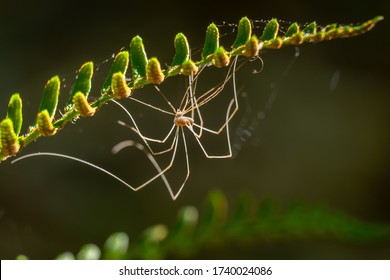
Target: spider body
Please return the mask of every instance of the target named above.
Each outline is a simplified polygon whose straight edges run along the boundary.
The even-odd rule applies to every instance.
[[[182,127],[187,126],[187,127],[191,126],[192,127],[194,123],[194,119],[193,118],[184,116],[183,112],[179,109],[177,109],[174,120],[174,124],[177,126]]]

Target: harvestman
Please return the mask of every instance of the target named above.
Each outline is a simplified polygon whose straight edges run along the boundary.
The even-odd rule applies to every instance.
[[[172,110],[171,112],[157,107],[132,97],[128,97],[132,100],[148,107],[166,114],[174,116],[174,122],[171,128],[167,134],[163,139],[155,139],[147,137],[142,134],[130,112],[121,104],[114,100],[111,100],[122,108],[132,121],[134,127],[128,125],[120,121],[118,123],[130,128],[139,135],[148,149],[147,151],[144,146],[131,140],[127,140],[119,143],[112,148],[112,152],[115,154],[127,147],[134,147],[144,152],[155,168],[158,173],[154,176],[139,186],[134,187],[119,177],[103,168],[82,159],[71,156],[58,153],[44,152],[33,153],[25,155],[14,160],[13,163],[26,158],[37,156],[54,156],[74,160],[92,167],[101,171],[107,174],[133,190],[138,191],[159,177],[163,180],[173,200],[179,196],[190,175],[189,159],[185,135],[183,127],[187,127],[196,140],[204,154],[208,158],[227,158],[232,157],[232,151],[229,132],[229,123],[238,110],[238,101],[236,89],[235,73],[239,67],[236,69],[237,57],[233,61],[224,80],[220,85],[209,90],[198,97],[195,96],[196,82],[202,68],[194,79],[193,75],[189,77],[189,85],[181,101],[180,108],[176,110],[171,103],[157,87],[156,88]],[[209,102],[221,93],[227,83],[232,78],[233,86],[233,97],[227,108],[225,121],[217,130],[213,130],[204,126],[202,116],[199,108]],[[177,192],[174,193],[164,173],[172,167],[175,158],[180,137],[182,134],[186,161],[186,174],[185,178]],[[221,155],[212,155],[207,152],[201,141],[203,131],[217,135],[226,130],[227,137],[228,153]],[[169,148],[161,151],[154,151],[150,145],[149,142],[161,143],[165,143],[172,134],[175,130],[172,142]],[[163,170],[154,157],[172,151],[171,161]],[[194,121],[195,113],[199,120],[199,124]],[[194,131],[194,127],[198,128],[198,132]],[[191,116],[185,116],[191,112]]]
[[[119,124],[128,127],[139,135],[150,152],[149,156],[157,156],[165,153],[172,152],[172,155],[168,165],[163,170],[159,165],[158,167],[154,164],[158,172],[156,175],[137,187],[130,187],[136,191],[141,189],[156,179],[161,176],[173,200],[179,196],[190,175],[189,160],[187,145],[184,130],[185,126],[191,132],[199,145],[202,151],[207,158],[228,158],[232,157],[232,152],[229,131],[229,123],[238,109],[238,103],[235,80],[236,62],[236,58],[230,67],[224,80],[220,85],[209,90],[197,97],[195,93],[197,78],[200,73],[195,77],[189,76],[189,85],[180,103],[179,109],[176,109],[163,93],[162,93],[156,85],[156,89],[171,109],[170,112],[135,98],[129,97],[132,100],[148,107],[174,117],[173,125],[169,131],[163,139],[157,139],[148,137],[142,134],[132,114],[121,104],[116,101],[113,101],[123,109],[131,120],[134,127],[128,125],[121,121],[118,121]],[[225,121],[217,130],[213,130],[204,126],[202,115],[199,108],[209,102],[221,93],[227,83],[232,78],[233,84],[233,97],[227,108]],[[180,138],[182,137],[184,148],[186,163],[186,176],[180,187],[175,194],[164,174],[167,171],[173,166]],[[218,155],[209,154],[202,143],[201,139],[203,131],[218,135],[226,129],[228,151],[226,154]],[[119,143],[113,147],[112,152],[115,154],[127,147],[138,145],[134,141],[127,140]],[[174,135],[169,148],[160,151],[156,151],[151,147],[150,142],[163,144],[167,142],[173,134]],[[195,113],[199,121],[199,125],[194,119]],[[198,129],[197,133],[193,127]],[[185,116],[190,113],[192,116]],[[233,104],[235,108],[232,110]],[[158,163],[154,159],[153,162]],[[142,149],[138,146],[137,148]]]

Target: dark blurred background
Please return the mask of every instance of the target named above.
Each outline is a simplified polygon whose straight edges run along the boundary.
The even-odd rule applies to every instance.
[[[51,76],[58,75],[64,80],[59,108],[65,104],[77,70],[83,62],[91,60],[102,67],[96,72],[91,99],[97,98],[100,83],[104,81],[113,53],[128,45],[132,37],[138,34],[143,38],[148,56],[157,56],[163,65],[170,64],[174,53],[173,40],[176,33],[184,32],[195,52],[201,48],[208,23],[236,23],[243,15],[256,20],[276,18],[289,22],[307,23],[316,20],[318,24],[362,22],[377,15],[385,15],[385,20],[369,33],[357,37],[301,46],[298,58],[294,47],[265,52],[262,56],[265,68],[260,74],[251,75],[252,68],[258,68],[259,64],[248,64],[239,71],[237,79],[240,90],[240,112],[231,123],[231,132],[235,155],[233,160],[206,160],[195,141],[189,140],[191,169],[191,176],[180,197],[173,202],[160,179],[136,194],[106,175],[81,164],[57,158],[38,157],[13,164],[8,160],[0,165],[0,258],[13,258],[22,253],[32,258],[49,259],[66,250],[76,252],[82,244],[91,242],[101,245],[111,232],[124,231],[134,238],[147,226],[157,223],[172,224],[178,209],[184,205],[201,207],[208,190],[219,187],[232,202],[241,191],[250,191],[260,198],[270,197],[284,205],[299,201],[311,204],[323,204],[365,221],[383,224],[390,224],[389,186],[390,101],[388,40],[389,30],[388,18],[389,4],[385,1],[373,1],[365,3],[330,1],[316,3],[302,0],[283,3],[268,1],[246,1],[233,4],[223,1],[160,1],[156,3],[144,1],[55,1],[0,1],[0,110],[5,116],[9,96],[18,91],[23,98],[24,132],[34,120],[44,85]],[[116,124],[117,119],[128,121],[123,113],[114,105],[106,105],[92,119],[80,119],[75,125],[70,124],[54,137],[40,139],[23,150],[21,155],[33,152],[48,151],[74,155],[104,167],[124,178],[147,179],[152,168],[142,161],[144,155],[128,149],[115,157],[109,152],[113,145],[125,139],[139,140],[126,129]],[[390,244],[350,245],[319,243],[313,244],[286,244],[257,251],[255,258],[390,258]],[[185,91],[183,77],[175,77],[163,87],[164,93]],[[147,131],[153,131],[158,126],[145,111],[139,112],[141,126]],[[182,178],[184,170],[176,165],[169,175],[173,180]],[[220,41],[228,48],[234,40],[234,35],[227,34]],[[139,91],[140,95],[152,91],[146,88]],[[227,251],[228,257],[235,258],[235,253]],[[177,161],[181,166],[185,162],[181,156]],[[225,26],[225,33],[231,33],[231,28]],[[216,117],[225,117],[217,109]],[[276,95],[272,108],[268,105]],[[199,59],[199,52],[192,58]]]

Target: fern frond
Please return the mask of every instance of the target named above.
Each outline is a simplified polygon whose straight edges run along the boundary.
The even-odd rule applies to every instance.
[[[298,45],[304,43],[315,43],[327,40],[356,36],[371,30],[379,21],[383,20],[383,16],[378,16],[361,24],[353,25],[342,25],[332,24],[320,29],[314,22],[306,26],[300,26],[296,23],[292,23],[284,35],[279,34],[279,23],[277,19],[270,20],[260,35],[252,34],[251,21],[245,17],[240,20],[236,38],[230,51],[219,44],[219,30],[215,24],[210,24],[206,32],[206,37],[201,57],[199,61],[191,60],[189,53],[189,46],[187,38],[182,33],[178,33],[174,43],[176,50],[171,67],[162,70],[156,57],[148,60],[141,36],[136,36],[131,40],[129,52],[124,51],[117,54],[105,82],[100,91],[101,95],[98,99],[88,104],[89,113],[83,115],[91,115],[100,109],[103,104],[119,96],[111,85],[118,85],[125,90],[127,96],[135,90],[149,84],[160,84],[167,78],[181,74],[188,75],[195,74],[199,67],[208,67],[213,65],[217,67],[229,66],[231,58],[238,56],[250,57],[255,56],[263,49],[275,49],[291,45]],[[68,123],[76,120],[78,116],[82,115],[83,111],[73,105],[74,96],[80,91],[87,98],[90,90],[93,72],[93,62],[84,63],[78,73],[75,84],[64,110],[65,114],[56,119],[60,79],[56,76],[49,80],[45,88],[38,112],[46,110],[53,127],[53,131],[59,131]],[[4,143],[9,143],[6,137],[14,134],[18,137],[12,148],[3,146],[3,151],[0,156],[0,161],[18,153],[20,149],[35,141],[41,136],[48,136],[47,132],[43,134],[36,121],[32,124],[24,135],[19,135],[22,117],[16,103],[10,101],[9,110],[10,114],[9,119],[14,122],[12,130],[13,134],[5,128],[10,121],[4,122],[4,132],[8,135],[1,138]],[[127,83],[127,87],[123,86],[124,77],[130,60],[132,80]],[[122,77],[115,73],[122,73]],[[21,103],[20,97],[16,100]],[[111,79],[116,75],[115,80]]]

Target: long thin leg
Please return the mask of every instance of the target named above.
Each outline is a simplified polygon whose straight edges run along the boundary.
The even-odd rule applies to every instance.
[[[166,114],[172,115],[174,116],[175,114],[171,112],[164,110],[158,107],[152,105],[141,100],[131,97],[128,98],[131,100],[137,102],[143,105],[151,108],[158,111],[162,112]]]
[[[182,134],[184,147],[186,160],[186,167],[187,173],[186,171],[186,176],[179,189],[176,193],[173,199],[174,200],[179,196],[187,181],[189,177],[190,173],[189,159],[187,146],[185,136],[184,130],[185,129],[181,128],[181,132]]]
[[[155,88],[160,94],[166,102],[171,108],[173,112],[176,112],[176,109],[175,108],[165,95],[163,93],[157,86],[154,86]]]
[[[189,96],[188,93],[190,90],[191,89],[195,94],[196,90],[197,84],[199,77],[202,72],[206,67],[202,66],[204,67],[200,67],[200,68],[196,75],[193,74],[189,76],[189,84],[183,97],[180,104],[180,108],[182,108],[182,111],[185,111],[188,105],[191,103],[191,107],[190,108],[194,106],[193,102],[194,101],[187,97]],[[195,96],[196,95],[192,95],[194,99]]]
[[[128,127],[138,134],[144,142],[145,144],[153,155],[157,155],[162,154],[168,152],[172,150],[174,141],[173,140],[171,145],[168,149],[160,151],[154,151],[148,142],[148,141],[160,143],[165,143],[167,140],[171,135],[174,129],[175,125],[173,125],[167,135],[162,139],[155,139],[148,137],[144,136],[139,129],[132,115],[123,105],[118,102],[114,100],[112,100],[112,101],[125,111],[125,112],[131,120],[134,126],[134,127],[129,126],[123,122],[122,121],[118,121],[119,124]]]
[[[209,155],[208,153],[202,144],[199,137],[198,136],[194,131],[192,127],[193,126],[187,126],[189,129],[194,135],[196,140],[207,158],[228,158],[232,157],[232,151],[231,144],[230,135],[229,131],[230,111],[234,103],[234,99],[232,99],[229,105],[228,109],[226,113],[226,120],[225,124],[227,137],[228,151],[228,153],[223,155]],[[206,131],[209,132],[214,133],[214,131],[206,128],[202,128]]]
[[[170,161],[168,165],[163,169],[159,166],[157,162],[154,158],[150,153],[146,154],[153,158],[155,163],[157,164],[158,168],[156,166],[156,168],[159,173],[154,176],[142,184],[135,188],[132,188],[136,191],[143,188],[144,187],[153,181],[157,178],[161,176],[166,179],[163,179],[166,186],[173,200],[175,200],[176,199],[178,195],[173,193],[173,191],[165,177],[164,174],[166,172],[173,166],[173,163],[175,159],[176,154],[179,141],[179,127],[178,127],[175,134],[174,141],[174,146],[172,156]],[[127,140],[119,143],[112,148],[112,152],[115,154],[119,152],[123,149],[127,147],[133,146],[135,142]]]
[[[195,81],[192,76],[192,74],[189,78],[190,83],[189,92],[189,97],[191,105],[191,118],[194,119],[195,114],[195,110],[199,119],[200,125],[200,129],[198,133],[198,134],[200,138],[202,134],[203,120],[201,113],[198,106],[196,97],[195,96],[197,82],[197,78]],[[188,102],[187,102],[184,108],[186,107]],[[201,72],[203,70],[202,68]]]
[[[118,125],[119,124],[128,128],[132,130],[139,135],[152,154],[156,156],[156,155],[160,155],[168,152],[172,150],[174,145],[174,140],[167,149],[159,151],[154,151],[148,141],[152,142],[161,143],[161,144],[165,143],[168,138],[170,137],[176,126],[177,125],[172,125],[172,126],[169,132],[166,137],[162,140],[146,137],[139,132],[136,128],[129,125],[121,121],[118,121]]]
[[[225,81],[212,94],[208,96],[203,95],[199,98],[205,98],[200,102],[198,102],[198,107],[202,106],[206,104],[214,98],[223,90],[225,85],[230,78],[232,78],[233,88],[233,95],[234,105],[235,105],[234,109],[229,115],[227,119],[218,129],[214,130],[207,128],[203,127],[203,123],[199,124],[195,124],[193,125],[203,130],[203,129],[209,132],[217,135],[221,133],[225,128],[228,123],[234,116],[237,112],[239,108],[237,93],[236,78],[235,73],[237,70],[237,62],[238,58],[236,57],[233,62],[230,68],[228,73],[225,78]],[[227,106],[230,108],[228,110],[230,113],[231,109],[231,105]],[[196,134],[199,139],[201,135],[197,134]],[[238,68],[242,67],[240,65]]]
[[[231,74],[232,78],[233,87],[234,99],[235,107],[233,111],[229,116],[229,117],[225,123],[219,128],[215,130],[213,130],[205,128],[203,129],[211,133],[217,134],[217,135],[221,133],[224,129],[227,124],[233,117],[237,112],[239,108],[236,81],[236,77],[235,73],[243,66],[246,61],[237,66],[236,63],[237,65],[238,55],[237,58],[236,56],[232,65],[233,70]],[[262,59],[258,56],[256,56],[256,60],[257,59],[261,62],[261,66],[260,70],[255,70],[254,74],[255,73],[260,73],[263,69],[264,63]],[[227,75],[227,78],[224,80],[226,81],[229,79]],[[199,125],[195,124],[193,125],[197,126]],[[211,97],[214,98],[215,96]],[[209,101],[208,99],[207,102]]]
[[[204,93],[200,96],[198,98],[198,105],[201,106],[208,103],[209,101],[219,95],[219,94],[224,88],[227,83],[232,77],[235,73],[238,70],[236,65],[238,57],[236,57],[230,67],[225,77],[225,78],[219,85],[212,88]]]
[[[11,162],[12,164],[17,162],[31,157],[40,156],[51,156],[69,159],[75,161],[79,162],[86,165],[96,169],[110,176],[129,188],[134,191],[138,191],[144,187],[149,183],[155,179],[160,176],[164,182],[171,195],[172,199],[176,199],[178,197],[173,195],[171,188],[167,179],[164,174],[170,167],[170,166],[162,170],[160,166],[155,159],[152,154],[147,151],[142,145],[131,140],[127,140],[120,143],[113,147],[115,153],[126,147],[133,146],[142,151],[146,154],[148,158],[151,162],[158,172],[158,174],[148,181],[140,186],[134,187],[119,177],[105,169],[99,166],[79,158],[63,154],[58,153],[44,152],[33,153],[25,155],[15,159]],[[173,156],[173,158],[176,152],[175,149]]]
[[[194,74],[191,74],[188,79],[189,79],[189,85],[181,102],[180,107],[185,113],[190,112],[191,112],[191,118],[194,119],[195,115],[195,110],[199,119],[200,127],[198,134],[200,138],[202,134],[203,119],[201,113],[199,109],[198,102],[196,96],[196,91],[199,74],[206,68],[202,67],[198,72],[194,78]],[[189,104],[191,106],[188,108]]]

